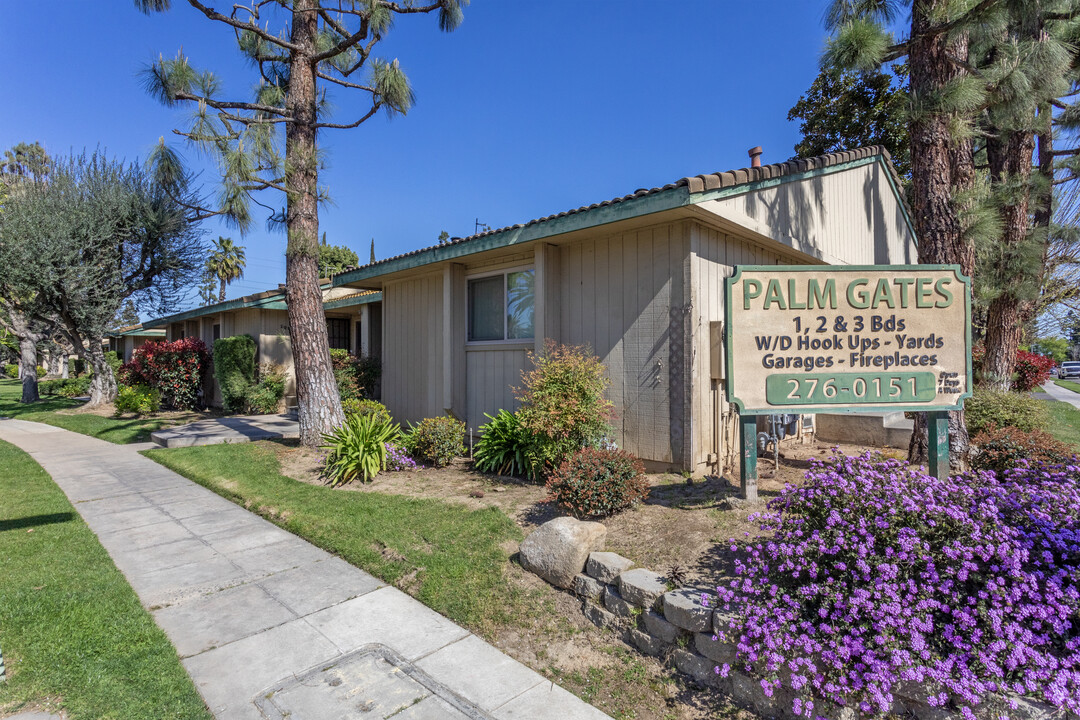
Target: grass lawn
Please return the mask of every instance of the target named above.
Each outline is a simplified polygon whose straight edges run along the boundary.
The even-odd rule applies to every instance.
[[[1047,430],[1052,436],[1065,443],[1070,444],[1080,451],[1080,410],[1066,402],[1050,401],[1044,401],[1051,416],[1051,423]]]
[[[1075,392],[1080,393],[1080,383],[1068,380],[1059,380],[1054,380],[1054,384],[1065,389]]]
[[[172,423],[167,420],[148,418],[120,418],[106,417],[90,413],[65,413],[61,411],[77,408],[82,404],[78,401],[57,397],[45,397],[40,402],[28,405],[21,403],[21,384],[18,380],[0,379],[0,415],[24,420],[44,423],[119,444],[149,441],[151,433]]]
[[[142,719],[147,718],[207,719],[212,718],[180,663],[176,651],[140,604],[137,597],[96,538],[46,472],[24,452],[0,440],[0,642],[9,676],[0,686],[0,716],[24,707],[65,708],[70,718]]]
[[[476,510],[441,501],[372,492],[352,493],[297,481],[281,475],[279,462],[272,449],[258,444],[229,444],[212,446],[148,451],[144,454],[163,465],[249,509],[355,565],[407,591],[428,606],[462,624],[477,628],[505,619],[523,599],[505,585],[503,574],[509,555],[515,552],[523,534],[510,518],[496,508]]]

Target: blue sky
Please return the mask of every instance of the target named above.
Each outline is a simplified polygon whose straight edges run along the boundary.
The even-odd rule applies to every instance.
[[[781,0],[775,2],[594,0],[474,0],[457,32],[439,33],[434,15],[401,17],[382,46],[381,57],[398,58],[411,80],[418,102],[406,118],[377,116],[356,130],[326,131],[321,140],[331,165],[321,178],[335,201],[319,214],[330,243],[349,245],[366,261],[372,237],[379,259],[435,243],[441,229],[456,237],[473,233],[476,220],[497,228],[671,182],[680,177],[746,166],[748,148],[762,144],[766,164],[790,158],[800,133],[785,114],[813,80],[826,34],[820,22],[824,3]],[[181,0],[166,14],[142,16],[129,0],[95,3],[84,0],[59,0],[50,4],[18,3],[5,7],[0,32],[0,104],[0,150],[22,141],[41,141],[53,155],[98,146],[127,159],[143,158],[160,136],[176,144],[191,162],[199,159],[170,132],[184,123],[185,110],[163,108],[144,91],[137,72],[159,54],[172,57],[181,46],[195,66],[216,70],[235,99],[248,99],[255,78],[236,51],[229,29],[206,20]],[[261,221],[248,235],[206,222],[207,236],[228,235],[247,248],[248,266],[244,279],[228,288],[230,299],[284,282],[284,236],[266,231]],[[365,98],[342,91],[333,94],[338,122],[354,120]],[[200,177],[210,190],[215,179],[211,168]],[[267,194],[264,201],[280,206],[282,198]]]

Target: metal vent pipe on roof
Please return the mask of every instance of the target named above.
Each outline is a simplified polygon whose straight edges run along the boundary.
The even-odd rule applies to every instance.
[[[761,156],[763,152],[763,148],[761,146],[757,146],[748,150],[748,154],[751,160],[751,167],[756,168],[761,166]]]

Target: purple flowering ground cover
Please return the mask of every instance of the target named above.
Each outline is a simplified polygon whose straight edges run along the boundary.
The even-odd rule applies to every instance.
[[[890,712],[899,689],[919,686],[927,689],[928,704],[957,709],[965,716],[1009,717],[1019,695],[1080,713],[1080,461],[1054,466],[1022,466],[998,476],[988,472],[962,475],[941,481],[887,458],[837,455],[826,461],[815,461],[803,485],[788,485],[757,519],[768,536],[732,550],[738,554],[735,577],[717,587],[719,608],[731,616],[724,637],[737,645],[739,662],[760,677],[767,694],[783,688],[794,713],[814,718],[814,700],[849,706],[863,713]]]

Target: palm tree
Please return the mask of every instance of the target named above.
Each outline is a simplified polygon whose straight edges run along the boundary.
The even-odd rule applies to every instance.
[[[216,276],[220,283],[218,302],[224,302],[226,295],[226,288],[227,284],[242,277],[246,262],[244,247],[234,245],[231,239],[219,236],[214,245],[215,249],[211,254],[207,262],[207,272],[212,276]]]

